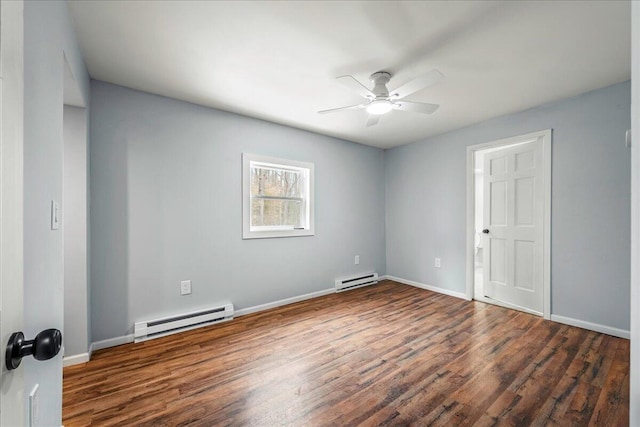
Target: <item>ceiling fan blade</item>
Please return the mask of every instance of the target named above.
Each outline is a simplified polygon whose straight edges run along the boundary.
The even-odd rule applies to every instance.
[[[375,94],[351,75],[347,75],[338,77],[337,78],[338,81],[347,87],[356,92],[361,96],[368,99],[375,98]]]
[[[394,90],[390,92],[390,96],[396,99],[400,99],[405,97],[417,91],[432,85],[445,77],[439,70],[434,69],[425,74],[414,79],[408,82]]]
[[[375,115],[369,114],[368,119],[367,117],[366,127],[370,127],[375,125],[378,124],[380,117],[380,115]]]
[[[365,107],[367,106],[363,104],[349,106],[337,108],[324,110],[318,111],[319,114],[323,114],[336,112],[345,110],[366,108]]]
[[[403,101],[398,101],[394,103],[394,109],[402,111],[413,112],[425,114],[431,114],[435,112],[439,108],[438,104],[423,103],[419,102]]]

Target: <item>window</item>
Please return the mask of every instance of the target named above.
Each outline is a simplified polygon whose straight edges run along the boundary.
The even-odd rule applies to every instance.
[[[281,237],[304,236],[314,235],[313,183],[314,175],[314,164],[289,160],[243,153],[243,239]]]

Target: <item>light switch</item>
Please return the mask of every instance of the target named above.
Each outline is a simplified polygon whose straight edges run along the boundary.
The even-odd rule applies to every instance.
[[[181,281],[181,295],[188,295],[192,293],[191,286],[191,280],[184,280],[186,281]]]
[[[625,145],[627,148],[631,148],[632,144],[631,130],[627,130],[625,136]]]
[[[39,403],[39,394],[38,392],[39,388],[39,384],[35,384],[32,390],[29,394],[29,399],[28,403],[29,409],[29,418],[28,423],[29,427],[35,427],[38,421]]]
[[[60,216],[60,204],[54,200],[52,200],[51,203],[51,230],[58,230],[60,227],[60,223],[61,219]]]

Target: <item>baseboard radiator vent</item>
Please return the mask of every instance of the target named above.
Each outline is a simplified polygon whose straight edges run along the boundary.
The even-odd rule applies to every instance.
[[[134,338],[135,342],[140,342],[169,335],[176,333],[231,320],[234,318],[234,308],[232,304],[223,305],[204,310],[153,320],[140,322],[136,322],[134,326]]]
[[[336,292],[341,292],[357,288],[375,284],[378,282],[378,274],[376,273],[367,274],[336,280],[335,285]]]

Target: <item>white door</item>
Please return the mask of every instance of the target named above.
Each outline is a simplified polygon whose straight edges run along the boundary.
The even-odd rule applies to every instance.
[[[542,315],[544,298],[543,293],[543,276],[544,256],[543,245],[544,231],[543,144],[543,137],[540,137],[533,141],[485,154],[484,161],[484,189],[485,201],[484,205],[483,254],[483,289],[486,297],[535,312]]]
[[[0,379],[0,426],[24,426],[23,379],[23,365],[15,370],[7,371],[5,364],[5,348],[11,333],[22,330],[23,314],[23,224],[22,203],[23,175],[22,171],[23,135],[23,1],[0,1],[0,8],[0,341],[0,359],[2,363],[2,373]]]

